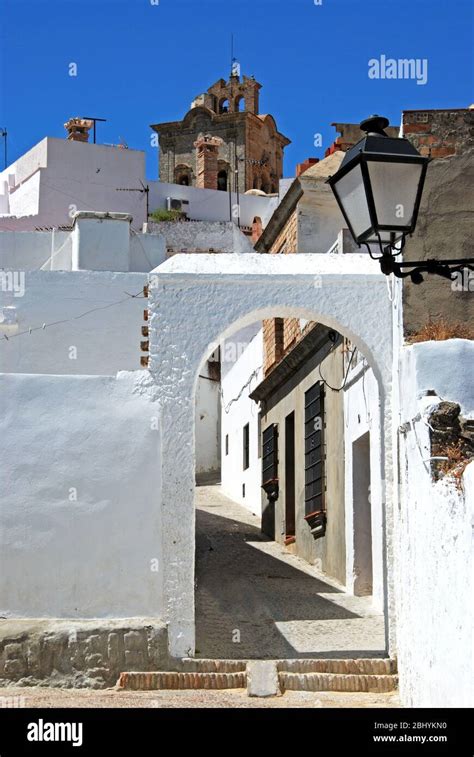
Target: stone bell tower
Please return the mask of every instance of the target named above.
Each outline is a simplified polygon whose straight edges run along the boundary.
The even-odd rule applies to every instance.
[[[159,169],[159,181],[243,193],[252,189],[257,189],[269,194],[278,192],[279,179],[283,176],[283,150],[291,141],[278,131],[273,116],[259,113],[259,96],[262,85],[252,76],[241,76],[239,63],[234,60],[228,80],[220,79],[192,101],[190,109],[181,121],[154,124],[151,128],[158,133],[160,150]]]

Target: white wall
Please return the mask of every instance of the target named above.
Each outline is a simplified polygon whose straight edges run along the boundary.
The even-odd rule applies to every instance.
[[[0,231],[0,268],[21,271],[38,269],[49,260],[48,259],[62,248],[68,252],[70,262],[71,257],[72,241],[70,232],[64,231],[45,232],[31,231]],[[69,262],[69,271],[71,266]]]
[[[163,235],[166,241],[166,246],[172,248],[177,252],[192,252],[198,250],[215,250],[219,252],[234,253],[244,253],[253,251],[252,241],[234,223],[223,221],[183,221],[181,222],[152,222],[147,224],[147,230]]]
[[[0,231],[0,269],[21,271],[38,270],[69,270],[77,269],[77,262],[73,266],[73,243],[80,230],[76,227],[72,232],[55,230],[47,231]],[[94,234],[87,239],[84,234],[80,242],[85,251],[85,256],[80,267],[95,270],[118,270],[148,272],[165,260],[166,256],[165,238],[161,233],[143,234],[131,228],[128,240],[125,244],[126,250],[122,247],[123,254],[120,261],[114,254],[114,239],[109,230],[117,221],[97,221],[97,227]],[[104,235],[104,228],[108,229]]]
[[[380,473],[381,441],[379,388],[373,372],[364,359],[348,374],[344,398],[344,410],[345,432],[344,444],[345,452],[345,521],[346,543],[346,587],[349,592],[353,592],[357,577],[357,557],[355,553],[354,537],[355,531],[354,514],[353,481],[353,443],[369,431],[370,436],[370,489],[367,493],[371,511],[372,565],[373,582],[372,591],[374,608],[382,611],[384,598],[383,543],[382,482]]]
[[[231,360],[223,361],[224,366],[222,384],[222,426],[221,439],[222,489],[225,494],[254,513],[261,515],[261,458],[258,454],[259,431],[258,426],[258,405],[248,396],[263,378],[263,332],[259,323],[258,330],[245,348],[245,339],[256,330],[254,324],[247,331],[238,332],[223,344],[221,353],[230,357],[235,353],[238,359],[230,366]],[[250,465],[245,471],[243,467],[243,427],[249,422],[250,446]],[[228,454],[226,455],[226,436],[228,436]],[[245,389],[241,391],[251,376],[251,381]],[[243,484],[245,484],[245,498],[243,494]],[[233,401],[240,394],[240,398]]]
[[[278,203],[279,198],[232,194],[230,211],[228,192],[176,185],[147,180],[145,174],[145,153],[141,151],[47,137],[0,174],[0,208],[5,215],[0,215],[0,230],[32,230],[40,226],[70,225],[73,210],[117,211],[130,213],[133,217],[132,227],[140,230],[146,219],[146,197],[144,193],[116,190],[126,188],[141,189],[141,183],[150,185],[149,202],[150,211],[166,207],[167,197],[189,200],[188,215],[192,220],[237,222],[237,206],[240,202],[240,224],[251,227],[254,216],[267,218]],[[18,220],[11,216],[20,216]]]
[[[208,374],[207,363],[200,372],[196,393],[195,431],[196,439],[196,478],[199,483],[214,482],[220,479],[220,382]]]
[[[153,559],[161,560],[160,497],[160,438],[158,410],[146,372],[120,373],[117,377],[0,375],[0,427],[4,488],[2,500],[0,538],[0,568],[1,574],[0,615],[10,617],[60,617],[81,618],[151,616],[159,617],[162,609],[161,561],[158,572],[151,569]]]
[[[446,478],[436,483],[431,481],[428,417],[441,398],[459,402],[464,417],[473,417],[472,390],[472,367],[474,359],[474,343],[466,340],[450,340],[445,342],[424,343],[402,348],[401,363],[400,503],[396,526],[396,604],[398,660],[401,698],[404,705],[418,707],[466,707],[474,704],[472,643],[473,617],[473,551],[472,532],[474,493],[474,463],[470,464],[464,473],[464,488],[457,488],[454,482]],[[435,391],[437,395],[427,395],[427,391]]]
[[[145,324],[142,311],[147,307],[147,300],[141,297],[133,298],[126,294],[140,294],[147,281],[147,274],[80,271],[74,272],[37,271],[25,273],[25,291],[23,296],[16,296],[11,292],[0,292],[0,320],[4,307],[16,308],[16,327],[0,325],[0,338],[6,332],[10,340],[0,339],[0,372],[9,373],[83,374],[113,375],[120,370],[137,370],[140,366],[141,327]],[[57,321],[61,321],[56,325],[17,336],[16,333]]]
[[[14,176],[8,197],[8,213],[17,216],[30,216],[29,229],[41,226],[66,225],[71,223],[72,211],[77,210],[115,211],[132,213],[133,226],[139,230],[146,219],[146,195],[139,192],[117,191],[122,188],[141,188],[140,180],[145,180],[145,155],[143,151],[124,149],[111,146],[79,142],[47,137],[0,174],[0,187],[4,186],[9,176]],[[16,228],[16,220],[6,217],[0,218],[0,229]]]
[[[268,219],[279,202],[279,197],[269,197],[240,194],[233,193],[229,202],[229,193],[210,189],[205,189],[161,182],[150,182],[150,210],[166,207],[166,201],[168,197],[188,201],[189,205],[183,207],[191,220],[216,221],[228,221],[232,220],[237,224],[237,201],[240,205],[240,225],[245,226],[251,226],[255,216]]]

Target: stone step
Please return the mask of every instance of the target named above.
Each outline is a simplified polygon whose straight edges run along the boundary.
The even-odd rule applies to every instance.
[[[246,671],[242,672],[127,672],[121,673],[118,683],[118,689],[145,691],[149,690],[168,689],[174,690],[183,689],[221,689],[246,688]]]
[[[277,668],[279,672],[298,673],[322,673],[345,674],[392,675],[397,672],[396,660],[385,658],[336,659],[327,659],[321,658],[306,659],[297,659],[281,660],[277,662]]]
[[[186,658],[182,658],[179,667],[180,671],[185,672],[220,673],[246,672],[247,660],[227,659]]]
[[[383,675],[349,674],[316,672],[304,673],[278,672],[279,682],[282,691],[316,691],[382,693],[396,691],[398,684],[398,678],[394,675]]]

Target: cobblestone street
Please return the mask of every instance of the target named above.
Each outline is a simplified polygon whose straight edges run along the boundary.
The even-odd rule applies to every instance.
[[[307,563],[261,535],[259,527],[259,518],[223,495],[217,485],[196,488],[197,527],[196,546],[196,592],[197,656],[220,658],[264,658],[385,656],[383,616],[372,608],[370,597],[355,597],[349,595]]]

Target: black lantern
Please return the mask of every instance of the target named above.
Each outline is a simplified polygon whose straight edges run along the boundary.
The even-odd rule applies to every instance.
[[[406,235],[413,233],[417,220],[429,158],[421,156],[415,148],[406,138],[391,138],[383,130],[390,124],[386,118],[375,115],[361,122],[360,127],[367,135],[347,151],[337,173],[326,180],[333,192],[350,231],[357,244],[366,246],[371,256],[379,260],[382,272],[388,275],[392,273],[402,278],[410,275],[414,284],[423,281],[422,271],[439,274],[452,280],[455,272],[465,267],[472,268],[473,260],[428,260],[417,263],[406,263],[395,261],[395,257],[401,253],[405,243]],[[373,255],[374,244],[378,249],[381,255]]]
[[[373,116],[360,123],[361,130],[366,132],[366,136],[346,152],[338,172],[328,179],[352,235],[357,243],[379,244],[396,242],[415,228],[426,172],[428,158],[422,157],[407,139],[387,137],[383,129],[389,125],[388,119],[378,116]]]

